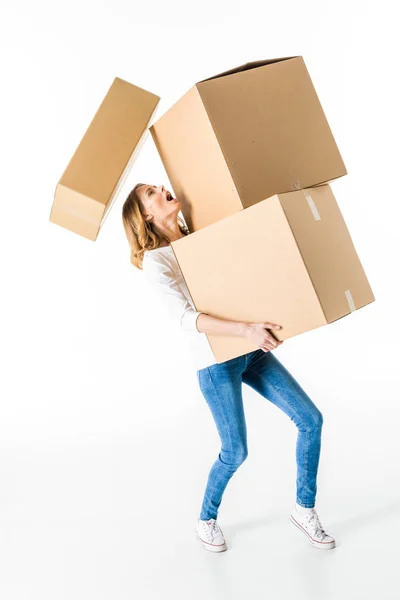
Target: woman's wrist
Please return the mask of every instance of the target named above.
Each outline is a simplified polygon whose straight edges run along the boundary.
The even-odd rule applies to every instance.
[[[247,337],[251,325],[247,323],[243,322],[217,318],[205,313],[200,313],[196,320],[196,328],[198,332],[213,335],[224,335],[242,337]]]
[[[247,338],[250,328],[250,324],[241,322],[239,325],[238,330],[240,338],[241,337],[245,337]]]

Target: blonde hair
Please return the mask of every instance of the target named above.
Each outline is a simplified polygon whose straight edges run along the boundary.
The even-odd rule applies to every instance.
[[[125,232],[130,248],[130,262],[141,271],[144,253],[148,250],[152,250],[157,248],[164,242],[170,243],[170,240],[164,235],[149,221],[145,221],[145,215],[143,206],[137,193],[137,189],[141,186],[146,184],[141,183],[137,183],[128,195],[122,207],[122,221]],[[180,217],[177,217],[179,229],[184,235],[188,235],[190,232]]]

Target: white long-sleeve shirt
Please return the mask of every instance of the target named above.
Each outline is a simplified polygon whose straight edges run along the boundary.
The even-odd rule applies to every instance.
[[[177,326],[185,330],[192,353],[192,362],[195,369],[199,370],[217,363],[206,334],[198,331],[196,324],[197,318],[202,313],[196,310],[182,273],[171,246],[169,245],[145,252],[142,265],[143,273],[147,280],[157,292],[162,294],[162,299],[165,303],[170,314]]]

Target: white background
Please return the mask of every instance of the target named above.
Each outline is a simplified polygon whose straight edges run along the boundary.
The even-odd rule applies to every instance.
[[[400,521],[399,440],[399,213],[398,168],[399,152],[398,31],[393,2],[180,2],[74,1],[67,2],[4,2],[0,10],[2,216],[1,220],[2,358],[0,421],[0,594],[6,599],[188,598],[286,598],[395,598],[396,560]],[[137,181],[171,186],[149,135],[95,243],[48,221],[57,182],[116,75],[161,96],[157,119],[197,81],[251,60],[302,54],[349,173],[331,185],[377,301],[334,323],[288,340],[275,352],[323,412],[324,420],[316,509],[328,533],[336,537],[337,547],[327,552],[313,548],[288,520],[295,498],[295,446],[297,430],[286,415],[245,385],[244,392],[250,456],[228,484],[218,518],[227,539],[228,551],[217,556],[204,550],[193,536],[208,473],[220,449],[218,434],[181,341],[131,263],[120,214],[125,197]]]

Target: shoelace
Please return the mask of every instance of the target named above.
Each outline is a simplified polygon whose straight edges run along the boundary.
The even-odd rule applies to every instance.
[[[208,531],[211,535],[213,537],[219,534],[219,528],[216,520],[214,519],[208,519],[210,520],[206,521],[209,526]]]
[[[328,535],[327,534],[323,528],[316,511],[312,510],[308,519],[308,523],[309,523],[313,522],[314,532],[315,530],[315,535],[321,538],[321,539]]]

